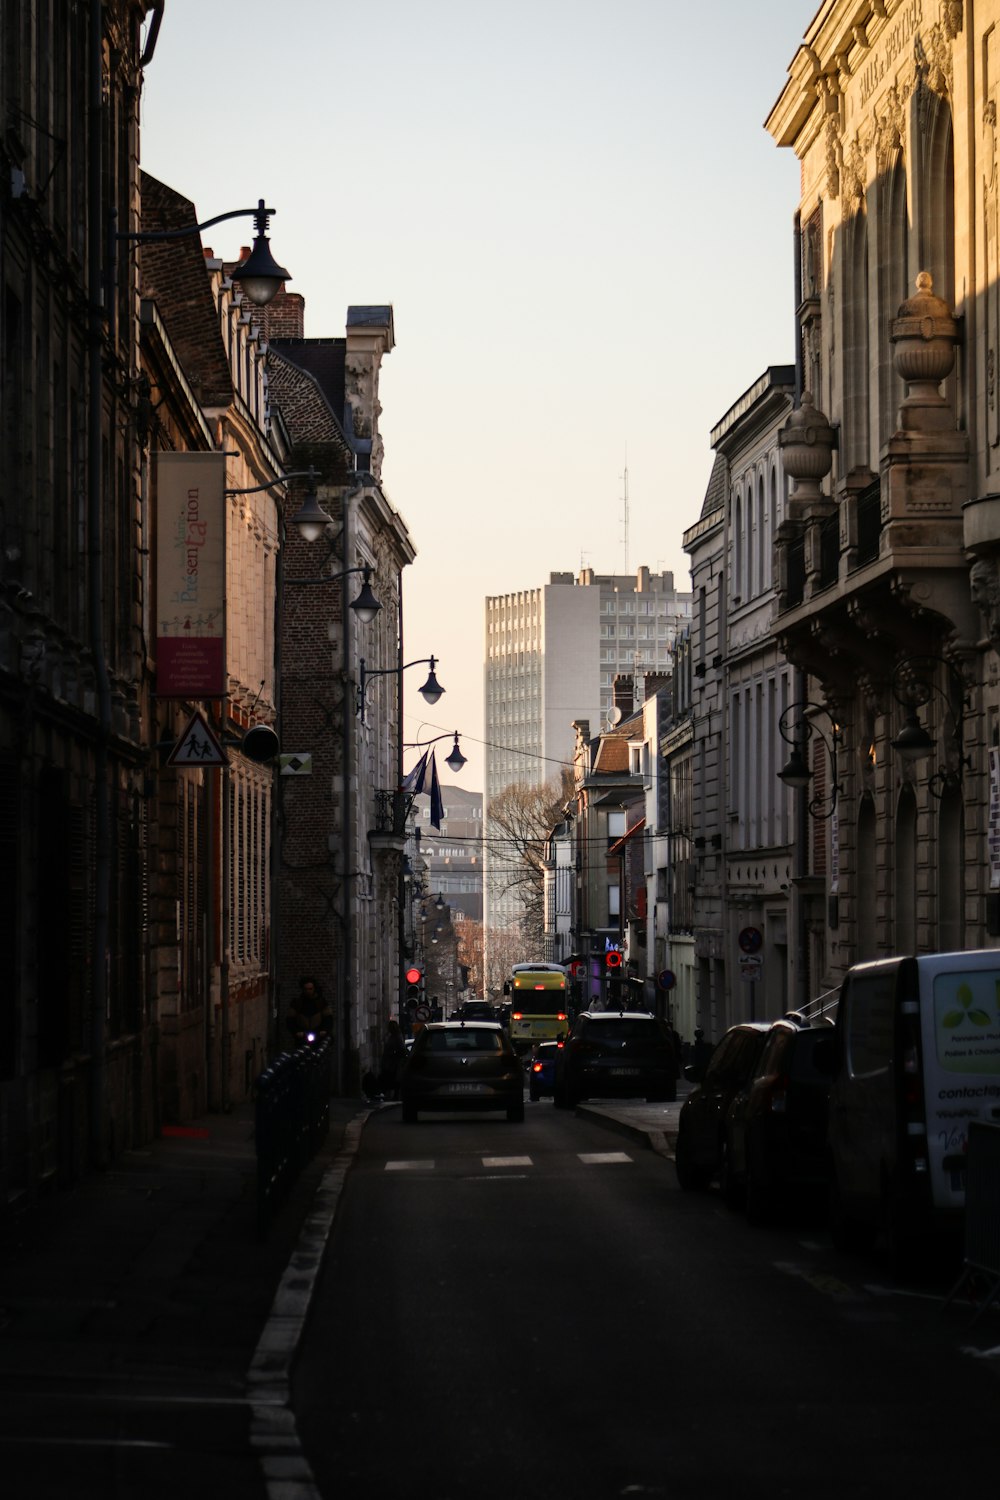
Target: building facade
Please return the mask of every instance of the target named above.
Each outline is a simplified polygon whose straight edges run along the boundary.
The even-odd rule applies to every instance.
[[[777,145],[794,150],[802,165],[796,260],[801,402],[781,435],[783,466],[793,481],[784,522],[777,528],[778,606],[773,628],[800,677],[800,747],[810,784],[797,793],[796,940],[807,953],[803,974],[812,993],[833,985],[850,962],[885,954],[995,944],[1000,933],[1000,866],[990,832],[997,792],[1000,691],[997,685],[1000,421],[994,387],[1000,308],[997,259],[1000,187],[996,134],[1000,5],[901,3],[821,6],[790,66],[788,81],[766,124]],[[835,803],[833,817],[816,817],[816,801]]]
[[[514,783],[534,785],[555,780],[575,756],[574,720],[585,720],[596,733],[612,712],[614,677],[625,672],[634,679],[668,665],[678,632],[689,622],[690,596],[675,589],[672,573],[653,574],[644,566],[633,575],[599,575],[587,567],[578,573],[551,573],[549,585],[486,599],[485,663],[486,823],[489,832],[489,801]],[[501,841],[487,842],[485,915],[488,929],[509,925],[519,918],[517,899],[509,888]]]

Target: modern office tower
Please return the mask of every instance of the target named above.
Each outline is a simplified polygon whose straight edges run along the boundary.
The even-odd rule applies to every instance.
[[[587,567],[578,573],[552,573],[546,586],[487,598],[485,626],[485,766],[486,888],[484,893],[487,927],[506,926],[521,914],[516,895],[507,886],[514,853],[490,827],[490,802],[512,783],[535,785],[557,780],[564,765],[572,764],[576,721],[586,721],[594,735],[610,719],[615,675],[633,676],[640,701],[644,676],[670,670],[674,640],[690,621],[691,595],[676,591],[672,572],[655,573],[641,566],[634,575],[602,575]]]

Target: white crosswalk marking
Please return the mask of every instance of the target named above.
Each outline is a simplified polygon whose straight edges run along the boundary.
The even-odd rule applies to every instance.
[[[499,1156],[495,1157],[482,1157],[482,1165],[487,1168],[516,1167],[529,1167],[533,1165],[532,1157],[528,1156]]]
[[[436,1164],[434,1160],[394,1160],[385,1162],[385,1171],[433,1170]]]
[[[630,1163],[633,1159],[628,1153],[620,1152],[608,1152],[606,1153],[578,1153],[579,1160],[586,1165],[596,1164],[623,1163]]]

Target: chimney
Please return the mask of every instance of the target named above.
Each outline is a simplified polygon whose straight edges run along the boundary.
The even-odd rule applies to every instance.
[[[304,297],[300,293],[288,292],[283,285],[271,303],[256,310],[255,317],[259,320],[265,340],[304,339]]]
[[[630,717],[634,710],[634,677],[629,674],[616,674],[613,685],[613,707],[620,709],[622,719]]]

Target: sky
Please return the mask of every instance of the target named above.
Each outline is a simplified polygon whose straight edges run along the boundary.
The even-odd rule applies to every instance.
[[[273,252],[304,299],[307,337],[343,336],[348,305],[392,303],[397,345],[381,366],[383,486],[419,553],[404,575],[405,659],[436,656],[444,697],[431,709],[418,695],[423,669],[407,672],[406,740],[459,731],[467,761],[460,784],[483,789],[483,656],[485,597],[542,586],[553,571],[673,570],[678,588],[691,586],[682,533],[698,519],[713,460],[709,431],[766,368],[794,360],[792,227],[799,187],[798,162],[763,130],[818,0],[722,0],[694,5],[679,0],[369,0],[242,0],[237,10],[216,0],[169,0],[142,94],[141,165],[195,203],[200,220],[267,199]],[[249,218],[215,226],[203,236],[216,254],[234,260],[253,231]]]

